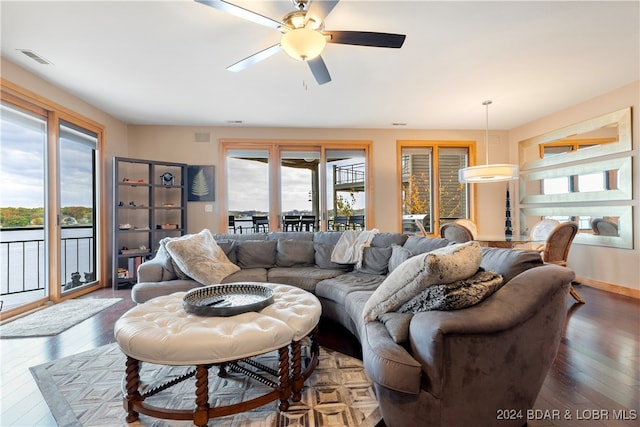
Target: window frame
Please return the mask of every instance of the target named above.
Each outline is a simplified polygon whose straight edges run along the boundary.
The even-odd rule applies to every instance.
[[[442,148],[466,148],[468,151],[468,166],[475,166],[476,141],[457,140],[453,141],[443,140],[396,140],[396,146],[397,152],[396,156],[397,160],[397,187],[398,191],[397,206],[397,212],[399,212],[399,230],[403,230],[403,208],[402,185],[402,152],[404,148],[428,148],[432,150],[433,165],[431,185],[432,190],[430,194],[438,194],[438,191],[434,192],[433,188],[439,188],[440,184],[439,179],[439,150]],[[474,185],[464,184],[466,189],[469,206],[467,206],[471,221],[476,221],[476,194]],[[439,237],[439,232],[441,225],[439,215],[433,218],[433,228],[428,235],[430,237]],[[439,197],[432,197],[431,212],[439,212]]]

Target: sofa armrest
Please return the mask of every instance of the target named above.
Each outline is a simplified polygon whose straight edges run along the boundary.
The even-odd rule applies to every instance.
[[[171,261],[168,257],[158,252],[154,258],[139,265],[137,272],[137,283],[150,282],[158,282],[172,280],[177,278],[172,266]]]
[[[374,382],[389,389],[405,393],[418,394],[420,390],[421,376],[421,364],[413,358],[405,348],[394,342],[383,323],[376,321],[365,323],[364,329],[365,333],[361,338],[363,361],[366,372]]]
[[[414,315],[410,325],[409,336],[413,356],[420,362],[427,379],[426,387],[431,394],[441,398],[448,388],[460,391],[459,384],[451,385],[452,381],[475,381],[474,375],[480,376],[491,375],[518,378],[522,377],[522,372],[516,372],[517,367],[529,369],[532,375],[541,375],[541,382],[557,350],[566,315],[566,303],[570,284],[575,277],[574,272],[567,268],[554,265],[542,265],[522,272],[482,303],[462,310],[421,312]],[[505,360],[512,357],[520,360]]]

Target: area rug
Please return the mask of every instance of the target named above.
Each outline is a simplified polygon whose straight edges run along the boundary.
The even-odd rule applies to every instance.
[[[115,343],[89,351],[30,368],[33,375],[58,425],[71,426],[126,426],[181,427],[192,426],[193,422],[162,420],[143,415],[135,423],[126,423],[122,395],[122,383],[125,367],[125,357]],[[346,426],[374,427],[381,419],[372,384],[365,372],[361,361],[325,348],[321,348],[319,364],[307,381],[300,403],[292,402],[288,412],[279,412],[276,401],[247,412],[209,420],[209,426],[241,427],[313,427]],[[254,396],[265,393],[265,385],[237,373],[231,373],[225,378],[218,377],[216,367],[212,367],[209,374],[210,406],[247,400]],[[145,400],[155,405],[179,409],[194,408],[196,381],[192,378]],[[154,387],[156,378],[166,379],[178,376],[188,368],[156,365],[143,362],[141,372],[141,381],[144,387]],[[260,356],[260,362],[270,366],[277,366],[277,352]]]
[[[87,298],[83,299],[73,299],[64,301],[44,308],[24,316],[0,325],[0,338],[11,338],[34,337],[50,336],[55,335],[73,326],[122,300],[121,298]]]

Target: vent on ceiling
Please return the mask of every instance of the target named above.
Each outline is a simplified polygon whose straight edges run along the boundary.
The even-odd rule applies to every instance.
[[[197,132],[195,133],[194,134],[194,141],[197,142],[203,143],[207,143],[211,142],[211,133],[207,132]]]
[[[33,51],[28,49],[17,49],[22,53],[40,64],[45,65],[51,65],[52,63],[40,55]]]

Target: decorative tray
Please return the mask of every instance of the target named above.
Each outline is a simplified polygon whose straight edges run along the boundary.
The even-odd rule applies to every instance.
[[[183,306],[186,312],[201,316],[218,316],[225,317],[239,314],[250,311],[258,311],[269,305],[273,302],[273,291],[269,288],[260,284],[239,282],[239,283],[216,285],[212,285],[191,290],[183,297]]]

